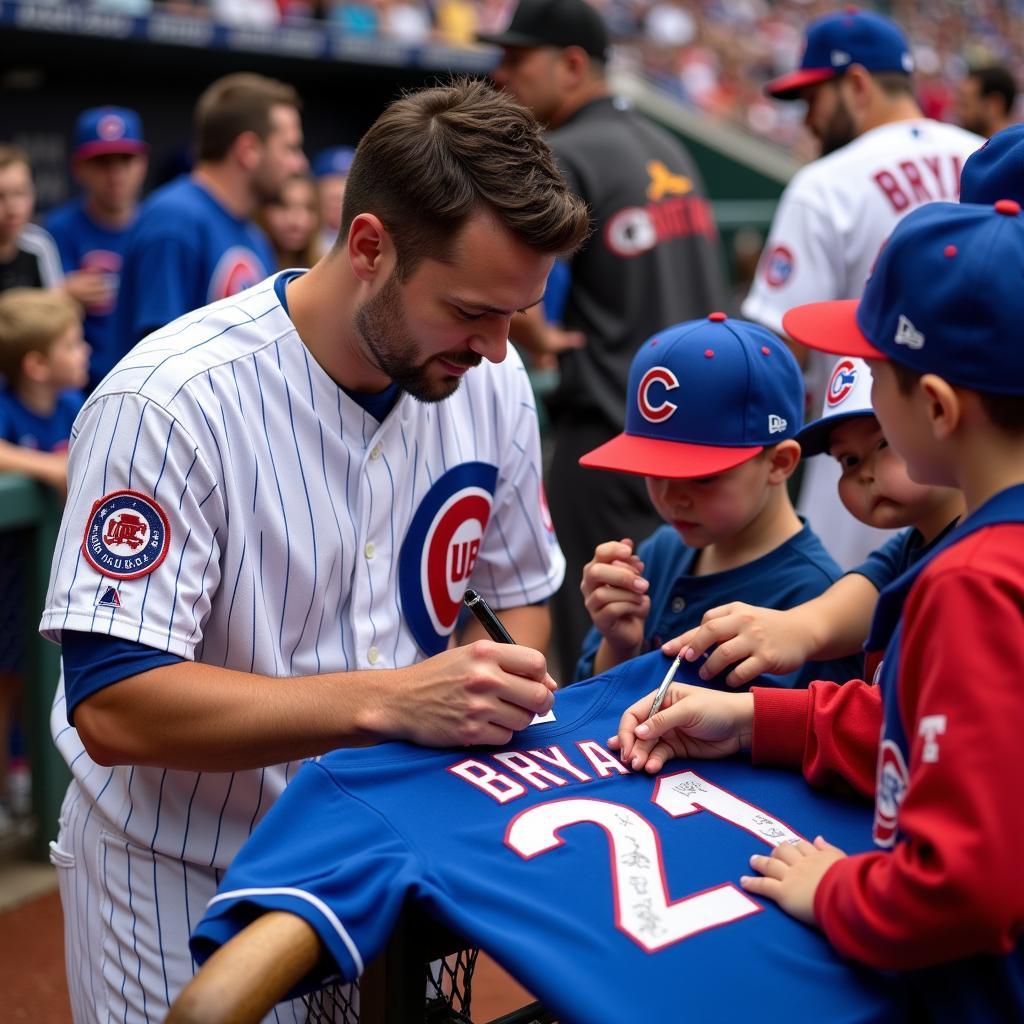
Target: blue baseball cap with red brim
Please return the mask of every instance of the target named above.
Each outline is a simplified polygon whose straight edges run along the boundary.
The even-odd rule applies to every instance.
[[[852,64],[860,65],[870,72],[897,72],[909,75],[913,72],[914,62],[907,39],[898,25],[883,16],[852,7],[815,19],[807,28],[805,50],[798,69],[767,83],[764,88],[768,95],[781,100],[798,99],[803,88],[841,77]]]
[[[786,344],[765,327],[716,312],[701,320],[687,321],[663,330],[645,342],[634,357],[629,375],[625,431],[578,459],[581,466],[670,479],[689,479],[715,475],[744,463],[772,445],[795,436],[801,428],[804,390],[800,368]]]

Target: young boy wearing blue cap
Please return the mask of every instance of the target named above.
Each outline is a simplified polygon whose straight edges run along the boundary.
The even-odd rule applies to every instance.
[[[697,661],[711,646],[716,646],[698,670],[702,678],[710,679],[724,671],[727,686],[746,686],[760,674],[793,672],[808,661],[853,655],[861,650],[867,637],[879,592],[930,550],[963,516],[963,497],[957,489],[916,483],[908,476],[905,462],[886,440],[870,402],[872,378],[869,367],[859,358],[843,357],[834,364],[826,389],[821,418],[803,428],[796,438],[805,458],[828,453],[840,464],[838,495],[845,508],[860,522],[879,529],[901,528],[897,534],[818,596],[796,607],[780,610],[735,602],[708,610],[700,625],[663,645],[662,652],[673,657],[681,651],[688,661]]]
[[[672,755],[721,757],[747,747],[756,762],[801,765],[808,780],[819,785],[838,777],[875,799],[874,851],[849,857],[820,837],[750,859],[759,876],[740,879],[745,890],[772,899],[798,919],[817,924],[841,953],[871,966],[903,971],[929,1019],[954,1022],[1024,1020],[1024,892],[1019,873],[1024,854],[1024,808],[1018,791],[1024,712],[1019,675],[1024,658],[1024,366],[1018,342],[1024,299],[1018,269],[1024,262],[1024,217],[1017,202],[1003,199],[993,206],[932,204],[912,213],[894,231],[860,302],[830,302],[798,307],[785,316],[785,329],[805,345],[867,357],[874,376],[873,405],[888,440],[904,457],[913,480],[962,490],[968,515],[932,552],[882,593],[873,623],[869,646],[885,650],[877,684],[814,682],[807,691],[754,690],[749,694],[723,694],[681,685],[671,688],[665,709],[645,722],[650,696],[626,711],[615,742],[630,765],[656,772]]]
[[[801,428],[803,392],[799,367],[786,346],[773,333],[757,325],[713,313],[705,319],[685,322],[660,332],[644,344],[631,362],[625,432],[579,459],[582,466],[644,475],[654,508],[666,523],[634,551],[631,539],[602,543],[584,569],[581,590],[594,625],[584,642],[576,678],[603,672],[698,623],[705,611],[731,597],[783,609],[815,597],[837,579],[841,572],[809,527],[794,512],[786,485],[801,456],[795,437]],[[779,686],[803,686],[813,678],[845,679],[859,673],[856,659],[808,665],[769,680]]]
[[[148,146],[143,137],[141,119],[136,111],[125,107],[105,106],[86,109],[76,118],[72,139],[71,169],[81,193],[51,212],[45,223],[57,244],[65,273],[65,288],[81,303],[85,311],[84,332],[94,354],[90,370],[90,388],[95,386],[117,359],[114,318],[122,262],[130,230],[135,221],[148,163]]]

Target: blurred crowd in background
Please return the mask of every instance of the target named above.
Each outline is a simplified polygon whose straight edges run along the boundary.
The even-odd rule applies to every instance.
[[[660,88],[689,106],[737,124],[805,159],[812,155],[807,137],[800,131],[803,115],[798,105],[773,104],[760,91],[763,83],[799,61],[803,25],[835,5],[818,0],[595,0],[616,39],[615,64],[643,73]],[[142,0],[72,0],[94,9],[136,15],[162,11],[213,18],[231,26],[264,27],[313,19],[353,35],[377,36],[412,47],[430,42],[456,46],[473,46],[476,33],[500,30],[507,21],[515,0]],[[957,88],[968,69],[996,64],[1006,68],[1019,81],[1024,70],[1024,0],[894,0],[859,6],[875,9],[901,22],[913,44],[920,100],[925,116],[957,122]]]

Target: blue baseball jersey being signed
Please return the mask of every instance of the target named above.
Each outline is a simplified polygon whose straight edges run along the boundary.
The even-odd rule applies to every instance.
[[[491,954],[566,1024],[617,1024],[629,1020],[792,1022],[795,1013],[808,1020],[851,1022],[897,1020],[901,1007],[888,979],[842,960],[819,933],[738,887],[751,854],[821,832],[849,851],[870,847],[870,809],[813,793],[798,774],[752,767],[745,759],[671,762],[657,777],[629,772],[606,747],[623,709],[658,684],[668,661],[657,651],[557,694],[554,721],[529,727],[507,748],[436,751],[396,743],[359,751],[339,751],[305,765],[236,857],[192,937],[192,950],[200,962],[262,912],[284,909],[305,918],[317,932],[339,977],[352,980],[384,945],[406,899]],[[305,978],[300,992],[328,979],[324,973]]]

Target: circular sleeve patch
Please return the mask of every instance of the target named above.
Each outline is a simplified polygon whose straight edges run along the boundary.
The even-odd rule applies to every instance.
[[[765,279],[769,286],[775,288],[782,287],[791,277],[795,267],[795,258],[791,250],[783,245],[776,245],[765,255],[763,267]]]
[[[109,493],[94,503],[87,523],[82,545],[82,553],[90,565],[105,576],[120,580],[130,580],[144,576],[156,569],[167,555],[170,537],[169,521],[161,506],[152,497],[130,489],[123,489]]]

